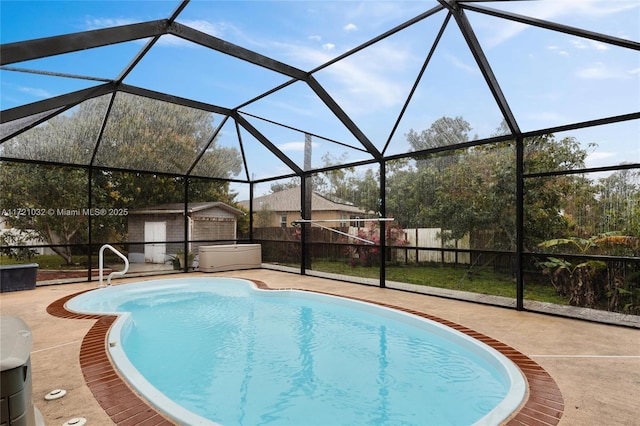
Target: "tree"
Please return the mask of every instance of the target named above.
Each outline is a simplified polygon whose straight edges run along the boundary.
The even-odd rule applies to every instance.
[[[591,217],[595,201],[595,192],[591,181],[583,176],[570,174],[551,177],[530,178],[525,181],[525,198],[524,225],[526,232],[525,240],[527,249],[534,250],[537,243],[571,233],[585,238],[593,234]],[[557,140],[553,134],[525,139],[525,154],[524,163],[525,173],[531,173],[555,171],[566,171],[584,168],[588,150],[594,144],[589,144],[585,150],[574,137],[567,137]]]
[[[72,251],[70,244],[86,240],[88,231],[88,217],[82,213],[81,207],[88,207],[87,190],[88,178],[86,170],[75,168],[63,169],[59,167],[19,163],[3,163],[0,173],[0,184],[3,189],[2,209],[7,215],[7,219],[13,227],[25,232],[35,231],[40,239],[52,245],[51,249],[63,258],[67,264],[72,264]]]
[[[379,213],[380,209],[380,196],[379,173],[379,169],[375,172],[371,169],[366,169],[363,174],[349,177],[348,180],[348,185],[351,190],[351,196],[347,201],[365,211]]]
[[[596,231],[601,233],[617,231],[624,235],[640,237],[640,170],[620,170],[607,177],[601,179],[597,186],[599,205],[598,213],[600,217],[597,223],[601,228]]]
[[[443,116],[432,123],[430,127],[418,133],[411,128],[406,136],[413,151],[420,151],[454,145],[466,142],[471,140],[469,133],[472,129],[470,124],[461,117],[454,118]],[[454,161],[456,157],[453,157],[446,154],[430,155],[428,160],[432,167],[445,167],[449,162]],[[421,167],[425,165],[425,159],[417,158],[417,167]]]
[[[291,178],[289,181],[283,182],[273,183],[270,185],[270,189],[271,193],[274,193],[283,191],[294,188],[298,188],[301,186],[300,182],[300,178],[294,177],[295,178]]]
[[[346,203],[350,203],[353,198],[354,189],[351,185],[350,176],[353,172],[353,168],[342,168],[314,174],[311,179],[312,189],[315,192],[327,198],[337,202]],[[294,188],[300,188],[300,177],[294,177],[287,181],[272,184],[270,188],[272,193]],[[338,158],[333,157],[329,151],[322,156],[323,163],[323,167],[329,167],[341,164],[346,161],[348,154],[344,153]]]
[[[417,168],[406,163],[401,167],[395,167],[387,179],[386,198],[387,215],[395,218],[397,222],[404,228],[437,227],[439,222],[435,212],[436,192],[438,185],[439,174],[437,168],[427,167]]]
[[[440,213],[445,220],[444,229],[451,229],[458,238],[465,232],[482,231],[491,233],[496,248],[515,250],[516,232],[515,220],[516,214],[516,177],[515,142],[503,142],[469,149],[445,176],[452,175],[457,178],[446,181],[447,194],[443,194],[438,204],[445,207]],[[525,180],[524,195],[524,245],[526,250],[534,250],[537,243],[566,233],[569,224],[565,212],[571,200],[581,196],[588,198],[590,183],[578,175],[566,175],[550,178],[529,178]],[[586,152],[575,139],[570,137],[558,139],[551,134],[525,140],[524,170],[548,171],[553,170],[570,170],[584,167]]]
[[[464,235],[476,232],[490,234],[493,248],[508,249],[515,249],[515,153],[513,147],[508,144],[488,147],[478,147],[464,151],[455,162],[441,172],[432,214],[439,219],[438,227],[445,229],[444,239],[461,239]]]
[[[0,170],[0,180],[3,188],[2,209],[17,209],[29,207],[55,212],[67,210],[78,214],[60,214],[10,218],[12,225],[21,229],[34,229],[45,242],[59,245],[53,249],[71,264],[71,244],[88,241],[88,217],[83,209],[128,207],[132,208],[171,202],[182,202],[185,198],[185,178],[179,175],[187,172],[201,154],[201,159],[195,169],[198,175],[222,178],[228,178],[240,172],[242,165],[239,153],[234,149],[216,146],[216,141],[209,143],[214,128],[211,114],[207,112],[119,92],[110,111],[104,131],[96,148],[99,131],[109,102],[108,95],[84,102],[78,107],[14,138],[2,145],[2,155],[11,158],[76,164],[84,167],[57,167],[25,163],[5,162]],[[194,178],[189,185],[189,201],[214,201],[233,202],[228,182]],[[92,234],[94,241],[124,238],[126,230],[126,216],[102,216],[93,218]],[[89,175],[87,165],[133,169],[139,172],[116,171],[105,169],[93,169]],[[174,172],[177,176],[146,173],[153,170]],[[88,185],[91,184],[91,203],[89,203]]]
[[[347,181],[347,176],[355,170],[352,168],[340,168],[320,173],[315,175],[313,182],[314,191],[315,191],[336,202],[347,203],[352,194],[352,189]],[[322,156],[323,163],[323,167],[329,167],[345,163],[348,157],[346,152],[342,154],[339,158],[336,158],[328,152]]]
[[[423,130],[419,133],[411,129],[406,136],[407,140],[410,144],[413,151],[418,151],[453,145],[465,142],[470,140],[469,133],[472,129],[469,123],[461,117],[452,118],[443,116],[432,123],[428,129]]]
[[[432,227],[447,230],[446,238],[457,239],[469,233],[481,233],[491,240],[492,248],[515,250],[516,232],[516,171],[515,142],[508,141],[499,143],[420,156],[415,163],[395,170],[387,179],[387,210],[405,227]],[[567,175],[553,178],[532,178],[525,181],[525,247],[533,250],[538,242],[566,234],[568,219],[563,213],[577,193],[587,198],[590,186],[589,182],[577,177]],[[556,139],[554,135],[545,135],[525,140],[525,169],[529,172],[556,170],[568,170],[583,167],[587,153],[574,138]],[[453,119],[443,117],[422,133],[409,131],[408,140],[414,149],[432,148],[468,139],[469,125],[460,117]],[[505,130],[503,126],[496,130],[502,134]],[[445,134],[439,135],[441,129]]]

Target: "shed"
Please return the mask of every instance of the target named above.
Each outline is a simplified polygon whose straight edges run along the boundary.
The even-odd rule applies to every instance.
[[[240,210],[221,202],[202,202],[187,204],[186,214],[188,219],[185,221],[185,203],[173,203],[152,206],[130,210],[128,218],[128,231],[129,241],[136,242],[144,242],[144,244],[132,244],[129,249],[129,261],[133,263],[165,263],[173,256],[184,251],[185,223],[187,227],[188,250],[192,253],[197,253],[198,246],[215,244],[218,240],[222,243],[235,242],[237,235],[237,217],[245,214]]]

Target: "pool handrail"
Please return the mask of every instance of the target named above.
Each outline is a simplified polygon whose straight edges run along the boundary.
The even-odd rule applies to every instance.
[[[103,281],[104,259],[104,251],[107,247],[114,253],[124,260],[125,266],[122,271],[114,271],[109,274],[107,278],[107,286],[111,286],[111,278],[114,276],[121,276],[125,275],[128,271],[129,267],[129,262],[126,256],[125,256],[112,246],[108,244],[104,244],[99,251],[99,286],[100,288],[104,287]]]

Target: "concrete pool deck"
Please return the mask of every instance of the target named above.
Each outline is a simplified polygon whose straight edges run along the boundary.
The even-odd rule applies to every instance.
[[[550,374],[557,384],[564,400],[564,413],[558,425],[635,425],[640,408],[640,330],[613,326],[507,309],[325,279],[261,269],[208,274],[194,273],[186,276],[228,276],[262,281],[271,288],[299,288],[326,292],[375,301],[429,314],[469,328],[506,344],[529,357]],[[34,402],[42,413],[47,424],[62,424],[72,418],[85,417],[92,426],[116,424],[95,398],[85,379],[81,365],[81,347],[88,332],[96,327],[96,319],[68,319],[55,317],[47,313],[47,307],[57,300],[75,293],[96,288],[96,282],[43,286],[33,290],[0,294],[0,308],[2,315],[14,315],[20,317],[31,327],[34,342],[31,358]],[[52,390],[60,388],[66,389],[69,394],[59,400],[47,401],[43,397]],[[164,419],[158,416],[146,423],[139,423],[130,418],[124,424],[160,424]],[[114,284],[153,279],[153,277],[114,280]],[[164,275],[159,278],[179,278],[185,275]],[[104,340],[95,343],[104,347]]]

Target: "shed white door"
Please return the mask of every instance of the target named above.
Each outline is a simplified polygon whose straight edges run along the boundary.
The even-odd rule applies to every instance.
[[[166,235],[166,222],[145,222],[144,234],[145,244],[144,255],[146,263],[164,263],[166,260]]]

